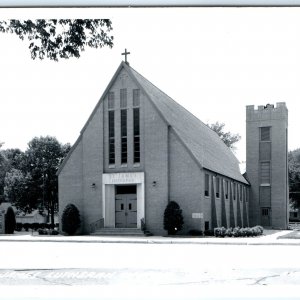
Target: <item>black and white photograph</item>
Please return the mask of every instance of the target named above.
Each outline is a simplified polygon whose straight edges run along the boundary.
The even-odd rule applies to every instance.
[[[298,254],[300,247],[300,146],[298,117],[300,110],[300,7],[203,6],[143,7],[130,5],[117,7],[0,7],[0,299],[264,299],[299,299],[300,269]]]

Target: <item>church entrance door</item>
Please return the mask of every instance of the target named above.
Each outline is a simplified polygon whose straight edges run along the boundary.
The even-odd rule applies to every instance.
[[[136,186],[116,186],[115,207],[115,228],[137,228],[137,203]]]

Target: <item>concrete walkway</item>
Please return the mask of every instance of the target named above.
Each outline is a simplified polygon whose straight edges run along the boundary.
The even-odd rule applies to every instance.
[[[10,235],[0,235],[0,243],[3,242],[60,242],[83,243],[126,243],[149,244],[205,244],[209,245],[213,244],[218,245],[295,245],[300,246],[300,239],[288,239],[290,238],[279,239],[277,238],[286,235],[292,231],[286,230],[281,231],[275,230],[265,230],[263,235],[258,237],[239,238],[229,237],[224,238],[208,237],[173,237],[151,236],[151,237],[109,236],[41,236],[36,233],[26,233]]]

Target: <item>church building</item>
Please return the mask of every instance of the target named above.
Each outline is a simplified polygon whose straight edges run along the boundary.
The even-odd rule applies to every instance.
[[[219,226],[230,227],[245,227],[263,224],[270,227],[287,228],[287,110],[284,103],[279,103],[276,108],[271,106],[261,107],[256,111],[253,106],[247,106],[247,173],[243,176],[239,169],[239,163],[233,153],[223,142],[216,133],[132,68],[125,58],[118,68],[65,160],[58,171],[59,185],[59,211],[61,216],[66,205],[70,203],[76,205],[80,212],[82,223],[80,232],[84,234],[103,234],[123,231],[132,234],[140,234],[144,228],[156,235],[164,235],[163,217],[164,211],[169,201],[176,201],[182,210],[185,225],[179,233],[186,234],[191,230],[208,230]]]

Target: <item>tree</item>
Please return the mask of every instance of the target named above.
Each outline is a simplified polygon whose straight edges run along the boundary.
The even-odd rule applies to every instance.
[[[289,195],[290,201],[293,207],[296,208],[300,208],[300,148],[293,151],[290,151],[288,154],[289,177]]]
[[[26,36],[29,41],[29,51],[30,49],[32,59],[38,58],[43,59],[46,57],[57,62],[60,57],[66,59],[72,57],[79,58],[81,52],[85,50],[86,47],[97,48],[101,48],[105,46],[113,47],[113,37],[109,34],[112,29],[112,22],[108,19],[77,19],[73,20],[69,19],[50,19],[48,20],[42,19],[36,20],[18,20],[0,21],[0,32],[7,32],[15,34],[23,41]]]
[[[78,208],[73,204],[68,204],[65,208],[62,215],[62,231],[70,235],[76,234],[75,233],[80,226],[81,222],[80,218],[80,214]]]
[[[33,138],[28,144],[28,148],[22,156],[21,164],[18,162],[17,155],[9,155],[12,165],[18,166],[18,169],[14,168],[7,172],[5,177],[4,192],[5,200],[10,202],[23,212],[28,213],[35,209],[39,209],[43,214],[46,208],[49,217],[51,217],[51,224],[54,225],[54,216],[58,209],[58,181],[56,173],[62,161],[69,151],[71,149],[69,144],[63,145],[58,142],[56,138],[48,136],[45,137]],[[13,156],[15,160],[11,160]]]
[[[177,202],[174,201],[170,201],[167,206],[164,212],[164,229],[168,231],[168,234],[172,235],[176,234],[176,232],[181,230],[183,226],[184,222],[181,209]]]
[[[8,207],[8,208],[5,215],[5,233],[8,234],[13,234],[16,226],[16,222],[14,210],[13,211],[12,207]]]
[[[225,132],[224,130],[225,124],[223,123],[215,122],[217,123],[207,124],[207,126],[217,133],[222,140],[230,149],[235,150],[235,145],[241,138],[242,137],[238,134],[233,134],[229,132]]]

